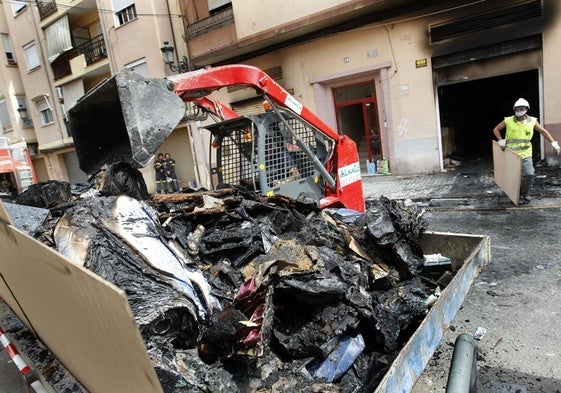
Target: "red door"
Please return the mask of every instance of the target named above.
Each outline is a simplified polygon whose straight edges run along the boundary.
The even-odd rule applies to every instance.
[[[347,135],[352,138],[355,142],[359,151],[360,156],[374,162],[383,157],[380,130],[378,119],[378,115],[373,82],[345,86],[333,89],[338,129],[338,133]]]

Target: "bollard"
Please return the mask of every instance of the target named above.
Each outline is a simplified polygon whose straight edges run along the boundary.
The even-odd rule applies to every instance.
[[[477,377],[476,354],[477,349],[474,338],[470,335],[466,333],[462,333],[456,339],[446,387],[446,393],[475,393],[477,389]]]

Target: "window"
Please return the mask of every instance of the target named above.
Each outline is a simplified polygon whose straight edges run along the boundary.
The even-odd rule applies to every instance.
[[[23,47],[24,53],[26,58],[27,66],[28,71],[34,70],[34,69],[39,67],[40,65],[39,59],[35,43],[31,43]]]
[[[2,126],[3,132],[13,131],[13,127],[12,122],[9,115],[6,102],[5,99],[1,99],[3,100],[0,100],[0,121]]]
[[[231,0],[208,0],[208,7],[209,11],[211,14],[217,11],[222,10],[227,7],[231,7]]]
[[[147,66],[145,58],[142,58],[142,59],[129,63],[125,65],[126,68],[148,78],[149,77],[148,72]]]
[[[116,27],[127,23],[136,18],[137,18],[136,8],[133,0],[112,0],[113,6],[115,13],[115,19]]]
[[[118,25],[122,25],[136,18],[137,16],[135,6],[134,4],[130,6],[116,13],[116,14],[118,21]]]
[[[53,123],[54,120],[52,110],[48,101],[46,97],[44,97],[34,102],[36,103],[37,109],[41,115],[42,125],[47,125],[51,123]]]
[[[2,39],[2,43],[3,45],[6,58],[8,64],[16,64],[15,54],[14,53],[12,44],[9,35],[7,34],[1,33]]]
[[[15,15],[16,15],[25,9],[26,5],[26,1],[22,0],[11,0],[10,3],[11,3],[14,14]]]

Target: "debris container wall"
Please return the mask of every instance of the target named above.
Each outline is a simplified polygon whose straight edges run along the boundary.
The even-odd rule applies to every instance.
[[[489,263],[491,257],[490,246],[490,237],[464,234],[443,233],[431,232],[422,235],[419,242],[425,254],[441,253],[452,259],[454,269],[458,269],[452,281],[443,291],[438,301],[434,304],[421,324],[405,345],[376,389],[374,393],[385,393],[410,392],[426,366],[440,342],[444,333],[460,308],[472,284],[483,266]]]

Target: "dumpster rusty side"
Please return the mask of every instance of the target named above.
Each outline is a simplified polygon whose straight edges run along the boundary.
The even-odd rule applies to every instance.
[[[161,392],[162,389],[150,364],[149,357],[123,292],[94,274],[72,263],[57,252],[24,234],[13,226],[5,209],[0,203],[0,251],[5,257],[0,260],[0,296],[34,335],[34,341],[44,343],[48,349],[88,391],[93,392],[131,391],[142,392]],[[447,233],[428,233],[421,236],[420,243],[426,253],[440,253],[451,258],[454,266],[459,267],[454,278],[391,366],[375,391],[382,393],[409,392],[420,375],[460,306],[479,271],[490,259],[490,237]],[[22,354],[32,353],[32,339],[17,343]],[[42,359],[29,357],[38,373],[45,369],[38,364]],[[43,376],[43,380],[53,386],[52,374]],[[6,321],[0,314],[0,326]]]
[[[460,308],[472,284],[478,275],[482,267],[489,263],[491,256],[490,236],[431,232],[423,234],[418,241],[426,254],[441,253],[452,259],[453,269],[458,269],[453,280],[443,291],[439,299],[433,306],[421,324],[405,345],[376,389],[374,393],[403,393],[410,392],[426,366],[440,342],[444,333]]]

